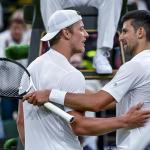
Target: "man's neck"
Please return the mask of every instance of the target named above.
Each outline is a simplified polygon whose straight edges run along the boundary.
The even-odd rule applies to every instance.
[[[150,42],[147,42],[143,45],[139,45],[137,49],[135,51],[134,56],[141,52],[145,50],[150,49]]]
[[[72,56],[71,51],[68,47],[64,48],[63,44],[62,46],[59,46],[58,44],[51,47],[51,48],[55,50],[65,56],[67,60],[70,60],[71,56]]]

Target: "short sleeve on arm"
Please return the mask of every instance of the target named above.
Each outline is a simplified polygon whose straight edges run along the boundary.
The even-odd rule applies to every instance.
[[[130,61],[126,63],[120,67],[120,68],[112,80],[101,89],[107,92],[113,96],[116,100],[118,102],[120,102],[124,95],[129,91],[136,87],[137,83],[139,82],[142,77],[142,74],[144,74],[140,72],[142,72],[142,68],[143,68],[138,62],[134,61]]]
[[[73,93],[85,93],[85,79],[83,75],[78,70],[76,71],[71,72],[67,73],[64,77],[63,76],[60,82],[59,83],[60,90]],[[67,107],[65,107],[65,111],[71,111],[73,110]]]

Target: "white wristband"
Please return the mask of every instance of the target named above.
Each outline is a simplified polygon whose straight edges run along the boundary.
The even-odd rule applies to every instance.
[[[67,92],[62,91],[55,89],[53,89],[50,94],[49,96],[49,100],[52,102],[58,103],[59,104],[64,105],[65,97],[65,96]]]

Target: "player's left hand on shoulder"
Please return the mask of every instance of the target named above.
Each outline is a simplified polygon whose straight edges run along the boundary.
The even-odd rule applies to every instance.
[[[40,106],[47,102],[48,102],[49,95],[50,91],[48,90],[41,90],[39,91],[35,91],[31,93],[27,94],[23,97],[23,101],[25,101],[25,100],[29,102],[31,104]]]

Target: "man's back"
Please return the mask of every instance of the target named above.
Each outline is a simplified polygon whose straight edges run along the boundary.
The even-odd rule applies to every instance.
[[[80,150],[82,149],[78,140],[77,136],[75,136],[70,127],[68,123],[63,120],[58,116],[45,109],[42,105],[41,107],[34,106],[26,102],[24,102],[24,108],[25,130],[25,146],[27,150],[34,150],[32,149],[41,150],[41,149],[48,150]],[[67,59],[62,55],[54,50],[51,49],[46,53],[38,58],[28,67],[29,71],[30,72],[33,79],[33,81],[37,89],[48,89],[52,88],[69,91],[69,90],[73,92],[84,92],[85,88],[85,83],[84,78],[80,72],[70,65]],[[76,83],[75,78],[80,83]],[[68,108],[66,109],[62,107],[62,109],[69,110]]]

